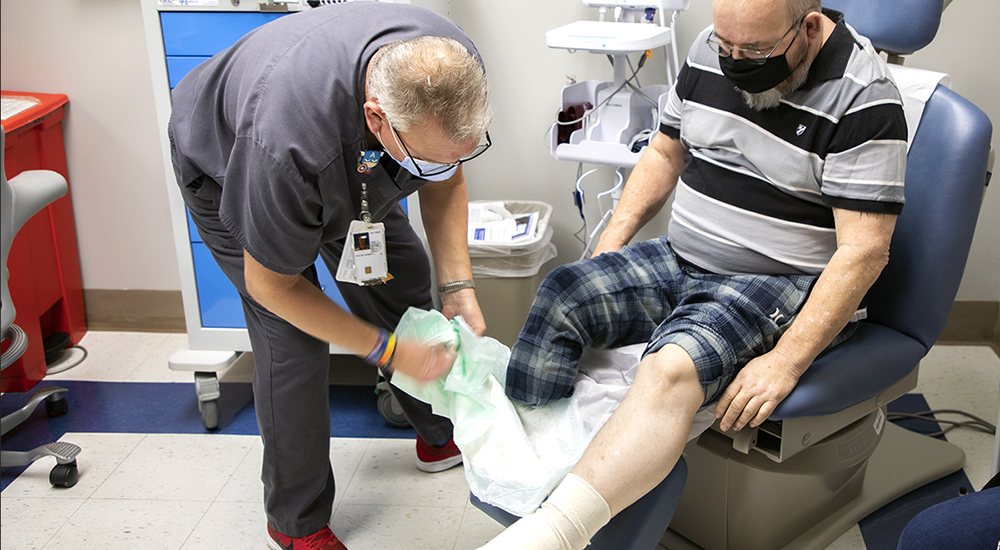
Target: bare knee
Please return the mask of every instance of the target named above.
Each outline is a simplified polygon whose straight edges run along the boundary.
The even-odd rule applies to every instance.
[[[634,384],[640,383],[645,387],[670,400],[680,399],[685,403],[696,403],[695,408],[699,407],[704,399],[704,392],[694,362],[684,349],[674,344],[668,344],[658,351],[648,355],[640,362]]]

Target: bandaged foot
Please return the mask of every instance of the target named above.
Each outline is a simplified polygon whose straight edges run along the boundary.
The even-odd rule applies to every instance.
[[[602,496],[588,482],[573,474],[569,474],[535,512],[520,519],[479,550],[583,550],[597,531],[611,520],[610,508]]]

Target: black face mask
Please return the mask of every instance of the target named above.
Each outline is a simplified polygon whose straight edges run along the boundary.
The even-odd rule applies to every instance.
[[[735,59],[732,55],[725,57],[719,56],[720,67],[724,75],[737,87],[749,93],[758,93],[770,90],[792,75],[785,54],[773,56],[765,59],[763,64],[754,63],[746,59]]]

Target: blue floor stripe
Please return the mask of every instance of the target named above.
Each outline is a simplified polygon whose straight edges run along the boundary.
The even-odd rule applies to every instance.
[[[57,440],[68,432],[182,434],[218,433],[236,435],[259,435],[253,405],[252,391],[249,383],[221,383],[219,428],[212,430],[205,428],[198,406],[193,383],[154,383],[59,381],[53,384],[69,389],[65,394],[70,410],[65,416],[48,419],[44,405],[39,405],[27,420],[3,437],[3,449],[28,450]],[[372,386],[330,386],[330,403],[331,437],[368,438],[415,438],[415,430],[394,428],[387,425],[377,411],[377,397]],[[30,393],[4,394],[0,409],[5,416],[28,402]],[[0,489],[5,489],[25,468],[4,468]]]

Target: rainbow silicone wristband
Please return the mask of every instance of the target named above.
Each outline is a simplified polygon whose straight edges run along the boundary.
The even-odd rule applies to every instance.
[[[376,343],[371,351],[365,359],[365,362],[371,365],[377,365],[377,363],[384,353],[389,339],[390,334],[386,329],[381,329],[378,336]]]
[[[377,362],[376,366],[382,369],[390,369],[396,346],[396,336],[394,333],[390,333],[387,339],[385,348]]]

